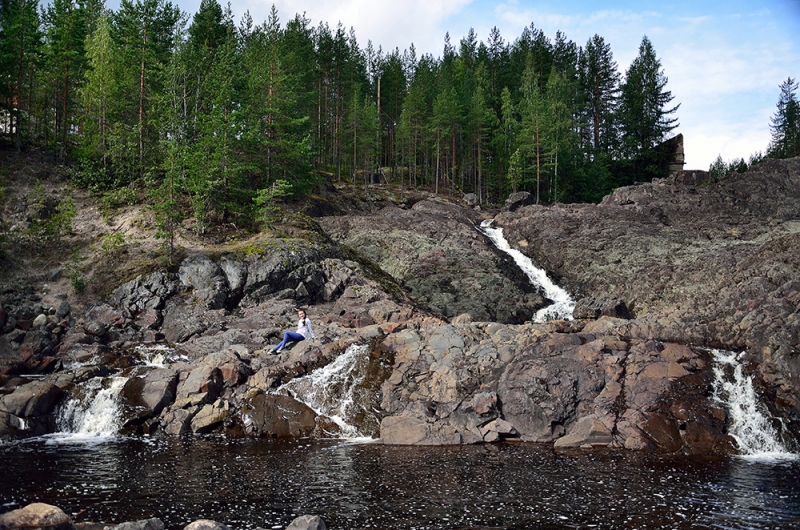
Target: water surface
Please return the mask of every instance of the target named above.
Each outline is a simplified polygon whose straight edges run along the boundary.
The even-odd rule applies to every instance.
[[[610,451],[564,453],[536,444],[509,444],[496,446],[402,447],[332,441],[325,443],[305,441],[285,442],[217,437],[112,438],[98,443],[33,440],[0,446],[3,476],[0,480],[0,513],[34,502],[52,503],[73,514],[85,510],[75,521],[119,522],[159,516],[173,530],[200,518],[213,519],[237,529],[284,528],[298,515],[320,514],[331,529],[642,528],[740,528],[771,529],[800,527],[800,465],[797,460],[757,460],[738,458],[702,459]]]

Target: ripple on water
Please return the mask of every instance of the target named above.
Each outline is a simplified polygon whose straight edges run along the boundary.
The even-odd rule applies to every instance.
[[[560,453],[543,446],[525,444],[457,447],[402,447],[334,442],[285,442],[217,437],[153,438],[120,439],[97,445],[75,444],[55,446],[42,441],[2,445],[0,451],[8,479],[0,482],[0,512],[35,501],[52,503],[72,513],[88,510],[82,519],[110,523],[158,516],[173,530],[201,517],[221,521],[235,529],[284,528],[296,515],[321,514],[331,528],[613,528],[788,528],[800,521],[800,501],[795,491],[800,474],[798,461],[766,462],[732,458],[708,460],[612,452]]]

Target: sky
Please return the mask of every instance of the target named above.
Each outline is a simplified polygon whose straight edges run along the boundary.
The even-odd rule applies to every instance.
[[[672,91],[680,125],[673,133],[683,133],[687,169],[707,169],[719,154],[727,161],[765,151],[770,139],[769,120],[775,113],[780,84],[788,78],[800,79],[800,0],[635,0],[601,1],[569,0],[549,1],[515,0],[496,1],[480,0],[291,0],[231,0],[231,7],[237,22],[248,9],[255,22],[265,21],[274,2],[282,24],[303,12],[315,26],[324,21],[334,30],[339,22],[348,30],[352,27],[363,50],[368,40],[387,51],[398,47],[401,52],[413,43],[419,55],[426,52],[440,58],[446,32],[455,46],[473,27],[480,42],[487,40],[490,30],[496,26],[506,42],[513,42],[531,22],[552,40],[558,30],[581,47],[596,33],[609,44],[622,75],[636,56],[643,36],[650,38],[668,80],[666,89]],[[172,0],[191,16],[196,12],[201,0]]]

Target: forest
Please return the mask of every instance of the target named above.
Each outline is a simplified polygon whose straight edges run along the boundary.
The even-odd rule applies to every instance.
[[[612,188],[665,175],[668,159],[658,147],[678,125],[667,78],[650,40],[643,36],[638,55],[622,76],[608,43],[598,34],[580,46],[558,31],[552,39],[531,23],[516,39],[507,42],[495,27],[483,43],[472,30],[455,43],[445,34],[442,55],[417,54],[413,44],[401,52],[358,43],[354,29],[313,23],[301,14],[283,23],[274,5],[267,21],[257,22],[247,13],[239,21],[216,0],[204,0],[192,17],[167,0],[122,0],[117,11],[106,9],[103,0],[55,0],[43,6],[36,0],[3,0],[0,15],[0,132],[5,143],[18,149],[41,148],[69,167],[74,183],[99,193],[149,200],[165,227],[192,216],[198,233],[215,222],[266,217],[276,198],[313,192],[319,183],[365,185],[375,180],[452,195],[475,193],[483,204],[497,204],[513,191],[531,191],[538,203],[597,201]]]

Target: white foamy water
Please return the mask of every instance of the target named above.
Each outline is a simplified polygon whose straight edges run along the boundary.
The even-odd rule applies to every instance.
[[[349,422],[362,411],[361,406],[356,399],[356,393],[366,377],[368,358],[368,346],[355,344],[348,347],[346,351],[328,365],[300,378],[293,379],[277,389],[278,393],[291,395],[308,406],[318,414],[331,418],[340,428],[344,438],[367,438],[354,426]]]
[[[120,394],[128,379],[124,377],[115,377],[107,380],[100,378],[94,378],[83,384],[80,390],[83,395],[72,398],[59,407],[56,417],[56,423],[59,431],[54,438],[61,440],[101,439],[116,436],[121,426],[121,418],[119,410]]]
[[[515,262],[526,275],[534,286],[541,288],[548,299],[552,300],[553,304],[539,310],[532,317],[532,322],[544,322],[550,320],[561,319],[572,320],[572,314],[575,307],[575,302],[566,290],[555,284],[547,275],[546,271],[535,266],[532,261],[519,250],[511,248],[504,236],[502,228],[492,228],[493,219],[481,222],[481,231],[489,237],[498,249],[510,255]]]
[[[142,363],[146,366],[158,368],[163,368],[168,367],[169,363],[177,361],[178,357],[175,353],[174,349],[166,345],[160,344],[137,345],[134,350]]]
[[[781,441],[765,406],[761,403],[754,387],[752,378],[745,374],[738,353],[713,349],[710,350],[716,362],[713,368],[715,377],[713,398],[727,409],[729,420],[729,434],[736,439],[742,455],[748,458],[767,459],[780,459],[795,458],[799,456],[789,452]]]

